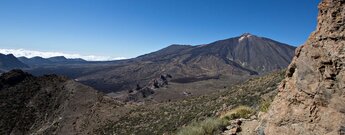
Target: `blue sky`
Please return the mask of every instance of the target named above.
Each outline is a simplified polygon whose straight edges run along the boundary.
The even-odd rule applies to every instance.
[[[189,44],[194,45],[208,43],[218,40],[237,36],[247,32],[260,36],[268,37],[281,42],[297,46],[304,43],[309,35],[316,28],[317,6],[320,0],[0,0],[0,48],[11,49],[23,49],[41,51],[72,53],[84,55],[95,55],[131,58],[163,48],[171,44]]]

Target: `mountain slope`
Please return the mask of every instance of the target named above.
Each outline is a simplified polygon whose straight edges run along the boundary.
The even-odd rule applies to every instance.
[[[0,54],[0,69],[9,70],[19,68],[26,68],[30,67],[26,65],[18,60],[14,55],[10,54],[6,55],[2,54]]]
[[[231,38],[214,42],[209,44],[196,46],[177,45],[173,45],[156,52],[141,56],[137,58],[143,60],[155,61],[159,61],[175,59],[181,59],[185,63],[192,63],[196,61],[202,61],[208,57],[215,57],[218,61],[222,61],[225,64],[236,64],[244,68],[260,73],[265,72],[269,72],[273,70],[284,68],[289,64],[294,54],[295,47],[272,40],[267,38],[261,37],[256,36],[248,33],[246,33],[238,37]]]
[[[235,62],[239,64],[243,67],[257,72],[269,72],[273,70],[285,68],[290,62],[294,54],[295,47],[285,44],[277,42],[267,38],[259,37],[247,33],[242,35],[242,36],[225,40],[219,41],[212,43],[203,49],[211,49],[213,54],[218,54],[224,59],[230,60]]]
[[[149,60],[152,61],[159,60],[170,59],[171,57],[175,57],[182,53],[182,52],[186,52],[186,50],[191,50],[189,49],[195,48],[195,46],[187,45],[180,45],[174,44],[176,45],[171,45],[158,51],[143,55],[140,56],[134,59],[145,61]]]
[[[48,75],[40,77],[35,77],[19,70],[13,70],[13,71],[0,75],[0,134],[85,134],[92,131],[99,124],[107,120],[113,119],[113,115],[106,114],[117,108],[120,104],[101,94],[91,88],[59,76],[53,75]],[[107,109],[106,113],[102,112]],[[119,114],[122,111],[118,111]]]

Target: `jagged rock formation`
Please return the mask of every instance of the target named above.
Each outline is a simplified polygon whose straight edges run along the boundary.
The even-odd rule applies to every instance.
[[[167,86],[172,77],[170,74],[165,74],[167,75],[160,75],[160,77],[152,80],[146,86],[142,87],[138,84],[137,83],[137,87],[133,90],[129,90],[129,92],[126,98],[126,101],[139,101],[144,99],[155,93],[155,90],[159,88]]]
[[[279,93],[275,99],[266,117],[262,121],[261,127],[259,127],[259,133],[263,133],[267,135],[275,135],[279,134],[294,135],[300,134],[307,135],[341,135],[345,134],[345,30],[345,0],[323,0],[319,5],[319,13],[317,30],[311,34],[307,42],[296,50],[296,55],[290,65],[286,74],[286,79],[280,84]]]

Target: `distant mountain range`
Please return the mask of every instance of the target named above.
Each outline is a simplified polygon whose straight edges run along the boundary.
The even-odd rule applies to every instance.
[[[41,57],[36,56],[38,57],[29,58],[25,57],[18,57],[18,61],[19,60],[22,62],[27,64],[28,65],[39,65],[46,64],[50,64],[53,62],[49,60]]]
[[[79,58],[77,59],[68,59],[63,56],[52,57],[50,58],[34,57],[30,58],[24,57],[20,57],[16,58],[15,56],[11,54],[5,55],[0,53],[0,70],[7,71],[13,69],[22,69],[40,67],[49,65],[64,64],[72,64],[85,63],[88,61]]]
[[[208,44],[194,46],[188,45],[172,45],[158,51],[154,52],[131,59],[117,61],[99,62],[90,62],[75,64],[66,63],[52,66],[40,66],[27,70],[29,72],[35,75],[40,75],[54,73],[68,76],[90,86],[107,93],[136,89],[138,85],[144,87],[154,80],[162,75],[170,74],[172,77],[171,82],[182,83],[193,82],[218,78],[228,78],[229,82],[240,78],[244,79],[254,75],[258,75],[280,69],[286,68],[290,62],[294,54],[295,47],[266,38],[257,36],[247,33],[240,36],[218,41]]]
[[[131,59],[115,61],[95,62],[91,62],[80,59],[68,59],[62,56],[48,58],[36,57],[31,58],[21,57],[17,58],[12,55],[0,55],[0,69],[7,71],[11,69],[23,69],[35,75],[53,74],[53,73],[70,77],[90,86],[107,93],[128,90],[132,90],[137,88],[137,86],[144,87],[150,84],[154,79],[167,74],[172,76],[171,82],[180,83],[186,83],[199,81],[224,77],[234,81],[240,78],[244,79],[254,75],[258,75],[280,69],[286,68],[290,62],[294,54],[295,47],[266,38],[257,36],[247,33],[240,36],[223,40],[216,41],[208,44],[192,46],[190,45],[172,45],[160,50]]]
[[[23,57],[18,57],[19,60],[24,63],[30,66],[30,67],[34,67],[48,65],[61,64],[65,64],[82,63],[87,62],[87,61],[80,58],[72,59],[68,59],[63,56],[59,56],[47,58],[38,57],[38,56],[36,57],[29,58]]]
[[[14,55],[10,54],[6,55],[2,54],[0,54],[0,70],[9,70],[13,69],[18,68],[18,69],[29,68],[29,66],[23,63],[17,59]]]

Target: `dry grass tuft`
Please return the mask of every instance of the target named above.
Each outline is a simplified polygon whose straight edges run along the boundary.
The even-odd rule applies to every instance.
[[[241,118],[248,118],[254,114],[255,112],[256,111],[251,108],[250,107],[241,105],[242,106],[239,106],[233,109],[226,113],[222,116],[220,117],[222,118],[226,118],[224,119],[231,120]]]
[[[190,125],[187,126],[181,129],[177,134],[178,135],[211,135],[219,133],[223,130],[228,123],[224,119],[216,118],[207,118],[207,119],[198,123],[195,122]]]

